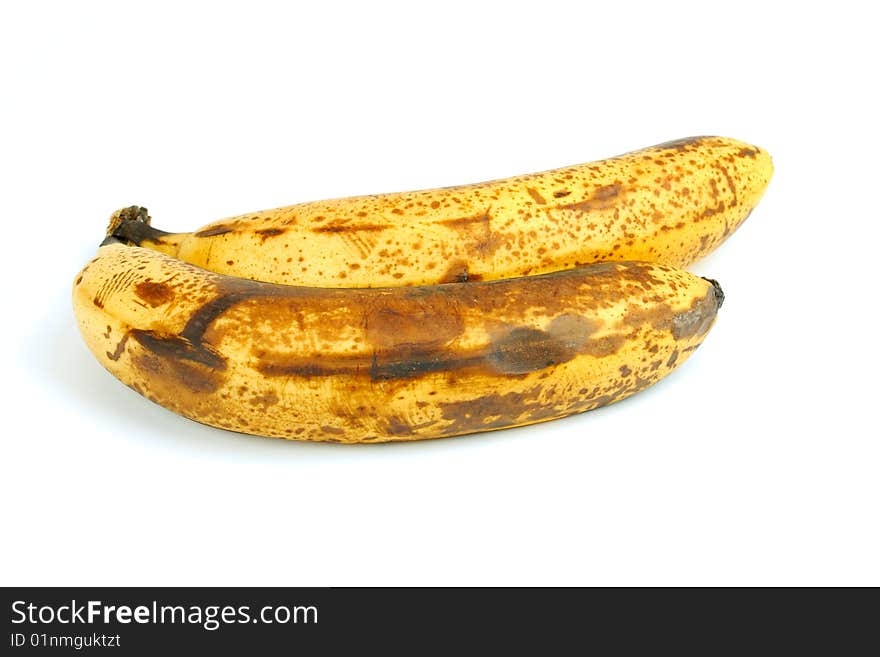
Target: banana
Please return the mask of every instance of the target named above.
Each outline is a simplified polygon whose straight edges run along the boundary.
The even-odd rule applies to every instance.
[[[546,274],[490,281],[393,288],[325,288],[279,285],[215,273],[150,249],[124,244],[110,237],[75,279],[72,294],[78,325],[88,347],[107,370],[138,393],[175,412],[202,423],[244,433],[305,440],[356,443],[436,438],[536,423],[600,407],[626,397],[658,381],[687,359],[709,331],[723,298],[717,283],[665,265],[640,262],[601,263]]]
[[[282,284],[327,287],[383,287],[500,279],[539,274],[602,261],[642,260],[682,267],[709,253],[739,226],[763,195],[774,169],[768,153],[752,145],[723,137],[696,137],[670,142],[602,161],[474,185],[312,202],[221,220],[191,233],[169,233],[151,228],[135,207],[116,217],[108,232],[129,243],[151,248],[217,273]]]

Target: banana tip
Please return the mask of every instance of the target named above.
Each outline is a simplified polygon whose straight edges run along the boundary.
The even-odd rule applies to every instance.
[[[717,309],[720,309],[723,304],[725,297],[725,295],[720,285],[717,280],[712,279],[704,277],[702,278],[710,283],[713,288],[717,306]]]

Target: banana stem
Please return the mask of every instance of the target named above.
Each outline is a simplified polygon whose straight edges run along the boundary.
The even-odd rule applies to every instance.
[[[150,225],[151,219],[146,208],[138,206],[130,206],[114,212],[110,219],[105,238],[101,246],[115,242],[121,242],[129,245],[144,246],[174,256],[177,252],[179,244],[186,234],[172,233],[155,228]]]

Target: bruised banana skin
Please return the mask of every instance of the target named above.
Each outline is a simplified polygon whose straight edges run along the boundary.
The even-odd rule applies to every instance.
[[[536,423],[584,411],[618,401],[658,381],[682,363],[702,341],[713,322],[722,297],[716,283],[667,266],[637,262],[603,263],[549,274],[496,281],[415,287],[334,289],[285,286],[216,274],[151,250],[109,242],[77,277],[72,291],[76,316],[86,344],[106,369],[131,388],[168,409],[202,423],[250,434],[317,441],[356,443],[436,438]]]
[[[601,261],[642,260],[683,267],[712,251],[742,223],[762,196],[772,174],[772,161],[765,151],[745,143],[722,137],[693,137],[592,163],[485,183],[440,189],[319,201],[259,212],[212,223],[192,233],[169,234],[128,223],[118,227],[115,235],[134,244],[152,248],[213,271],[246,278],[286,284],[331,287],[381,287],[499,279],[561,270]]]

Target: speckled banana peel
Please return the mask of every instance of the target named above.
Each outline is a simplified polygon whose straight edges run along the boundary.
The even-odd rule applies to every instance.
[[[124,241],[160,251],[214,272],[266,282],[323,287],[384,287],[501,279],[552,272],[604,261],[642,260],[683,267],[709,253],[737,229],[761,198],[774,169],[766,150],[725,137],[693,137],[667,143],[601,161],[473,185],[311,202],[225,219],[190,233],[168,233],[151,228],[147,222],[118,217],[114,234]]]
[[[605,262],[540,275],[441,285],[358,288],[305,287],[250,280],[212,272],[154,250],[126,244],[111,236],[74,280],[73,303],[81,332],[92,353],[117,379],[162,406],[201,423],[245,433],[304,440],[361,443],[437,438],[537,423],[599,407],[623,399],[661,379],[687,359],[707,335],[723,297],[716,283],[666,265],[643,262]],[[553,198],[552,187],[529,183],[535,198]]]

